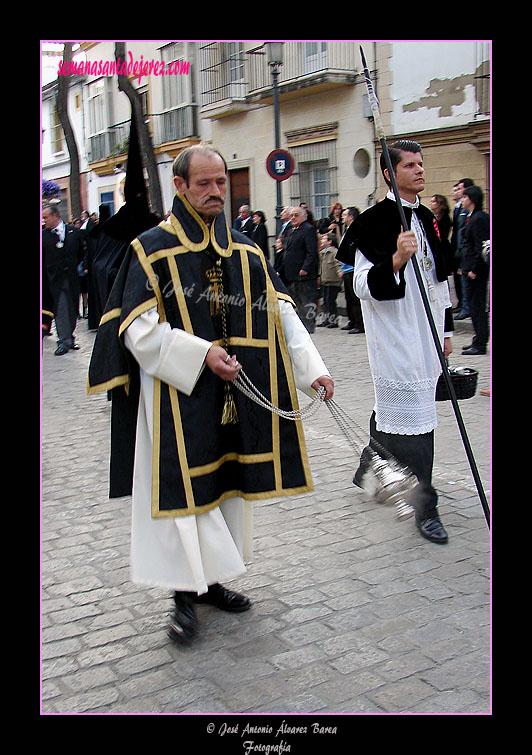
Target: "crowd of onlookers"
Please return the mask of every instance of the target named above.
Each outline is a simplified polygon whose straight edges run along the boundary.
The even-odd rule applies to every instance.
[[[252,211],[248,205],[241,206],[233,227],[251,238],[265,253],[293,297],[302,320],[311,334],[316,327],[340,328],[337,301],[340,291],[344,291],[347,322],[342,328],[352,334],[364,333],[364,326],[360,303],[353,290],[353,267],[336,260],[336,252],[345,231],[360,212],[356,207],[344,207],[338,202],[333,203],[329,216],[316,220],[306,203],[302,202],[297,207],[286,207],[282,210],[280,230],[274,241],[273,256],[269,252],[266,219],[262,211]],[[473,343],[463,351],[467,354],[485,354],[488,337],[488,323],[486,302],[489,265],[489,217],[483,210],[484,193],[470,178],[463,178],[452,187],[451,199],[455,204],[452,213],[447,198],[440,194],[433,194],[428,204],[434,215],[439,235],[444,244],[450,278],[453,282],[456,301],[453,318],[460,320],[471,317],[475,332]]]
[[[248,205],[241,206],[233,227],[257,244],[287,287],[297,306],[300,316],[309,332],[313,333],[316,327],[341,328],[351,334],[365,333],[360,302],[353,289],[353,266],[337,261],[336,254],[345,231],[360,213],[357,207],[344,207],[338,202],[333,203],[329,216],[316,220],[305,201],[296,206],[283,208],[280,218],[280,228],[271,251],[265,213],[259,210],[252,211]],[[489,253],[489,218],[483,210],[483,193],[471,179],[465,178],[454,184],[451,194],[455,206],[451,214],[447,197],[435,193],[428,202],[437,223],[438,232],[446,247],[449,272],[454,284],[456,302],[454,317],[459,320],[472,317],[476,338],[464,353],[485,354],[488,335],[486,305]],[[101,219],[96,212],[83,211],[80,217],[72,219],[71,225],[78,229],[86,251]],[[87,257],[84,253],[78,266],[80,297],[79,317],[89,319]],[[346,324],[340,326],[337,298],[344,291]],[[474,237],[480,234],[483,238],[483,258],[479,260]],[[43,330],[49,333],[49,325]]]

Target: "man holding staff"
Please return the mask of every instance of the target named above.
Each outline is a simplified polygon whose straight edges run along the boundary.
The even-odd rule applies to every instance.
[[[411,230],[403,231],[394,193],[390,190],[385,199],[361,214],[348,228],[336,257],[343,262],[354,265],[354,292],[361,299],[370,366],[375,389],[375,407],[370,420],[370,437],[377,443],[370,445],[382,454],[387,451],[411,470],[419,479],[410,499],[418,528],[424,537],[436,543],[447,543],[448,537],[439,517],[436,492],[431,483],[434,452],[434,429],[437,425],[435,391],[441,367],[412,265],[408,264],[413,254],[417,255],[425,288],[445,356],[451,354],[452,312],[444,256],[432,213],[420,203],[418,195],[425,187],[423,160],[420,145],[413,141],[403,140],[393,144],[389,151],[399,194]],[[353,483],[364,487],[369,473],[368,453],[364,451]],[[387,186],[391,186],[389,171],[382,155],[381,167]]]

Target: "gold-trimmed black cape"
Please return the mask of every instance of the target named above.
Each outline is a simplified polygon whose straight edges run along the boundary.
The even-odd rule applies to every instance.
[[[89,368],[88,394],[112,391],[110,498],[131,494],[139,386],[139,367],[122,342],[125,329],[141,314],[156,306],[160,320],[216,344],[223,345],[220,318],[212,316],[206,273],[218,256],[222,259],[224,293],[228,304],[229,348],[261,393],[282,409],[298,409],[297,394],[279,311],[279,299],[292,301],[278,275],[273,270],[260,249],[241,234],[229,228],[222,212],[208,228],[183,196],[177,194],[169,219],[137,237],[129,248],[110,295],[98,329]],[[301,422],[288,421],[254,403],[233,387],[238,423],[221,425],[225,383],[205,368],[190,396],[155,378],[152,477],[152,516],[156,518],[197,514],[212,509],[228,497],[239,496],[251,500],[305,493],[313,488]]]

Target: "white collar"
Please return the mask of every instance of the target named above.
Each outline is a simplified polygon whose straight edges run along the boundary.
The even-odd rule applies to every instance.
[[[416,200],[413,204],[405,199],[401,198],[401,205],[414,209],[418,208],[420,203],[419,196],[416,196]],[[386,196],[388,198],[396,202],[395,194],[391,191],[389,191]]]

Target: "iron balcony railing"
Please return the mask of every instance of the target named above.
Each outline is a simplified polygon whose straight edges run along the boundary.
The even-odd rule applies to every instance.
[[[293,42],[284,44],[284,62],[279,68],[279,87],[291,83],[295,84],[314,79],[321,74],[333,77],[336,73],[343,77],[355,78],[359,61],[358,46],[352,42],[331,42],[323,43]],[[247,56],[249,75],[249,94],[271,89],[272,85],[271,71],[265,53],[261,55],[252,53]],[[255,52],[263,52],[261,49]]]
[[[202,106],[212,105],[225,100],[246,100],[268,95],[272,87],[272,78],[264,46],[262,45],[249,49],[244,49],[243,43],[214,42],[201,43],[199,51],[202,100]],[[284,62],[279,68],[279,86],[306,86],[318,78],[323,81],[336,79],[347,82],[355,82],[359,67],[358,46],[353,42],[287,42],[284,46]]]
[[[197,120],[197,105],[185,105],[176,107],[162,113],[148,115],[146,118],[149,123],[153,147],[189,137],[198,135]],[[89,162],[97,162],[122,154],[127,155],[130,126],[130,120],[111,126],[103,132],[89,137]]]
[[[150,116],[151,120],[153,145],[158,145],[198,135],[197,118],[197,105],[183,105],[171,109],[162,113]]]
[[[127,154],[129,135],[129,121],[111,126],[104,131],[89,137],[89,162],[98,162],[106,159],[112,156],[123,154]]]

